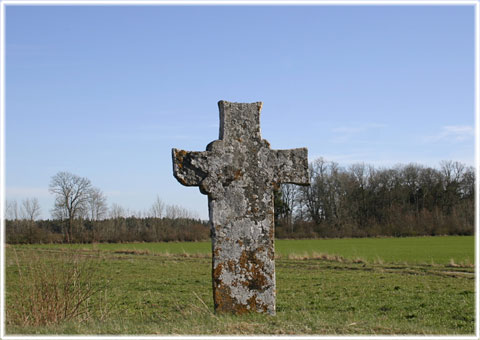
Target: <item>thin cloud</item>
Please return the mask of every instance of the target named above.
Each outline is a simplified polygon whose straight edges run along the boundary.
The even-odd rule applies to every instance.
[[[387,127],[387,124],[375,123],[370,123],[368,124],[361,124],[357,126],[342,126],[336,127],[331,130],[335,135],[331,142],[340,143],[344,143],[350,141],[351,139],[359,134],[362,134],[375,129],[381,129]]]
[[[444,141],[457,143],[455,142],[461,142],[469,140],[473,138],[475,133],[473,126],[467,125],[451,125],[442,127],[440,132],[436,134],[431,136],[427,136],[425,139],[426,142],[433,142]]]

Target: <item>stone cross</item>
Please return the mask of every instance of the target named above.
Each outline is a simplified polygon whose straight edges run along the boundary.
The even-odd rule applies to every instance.
[[[218,104],[220,112],[220,130],[219,139],[208,144],[205,151],[188,151],[172,149],[174,175],[181,184],[188,186],[199,186],[201,193],[208,195],[209,212],[212,240],[212,269],[215,312],[228,312],[239,314],[251,311],[275,314],[274,220],[274,204],[273,191],[282,183],[291,183],[308,186],[309,181],[307,149],[271,150],[268,141],[261,138],[259,117],[262,103],[234,103],[220,100]]]

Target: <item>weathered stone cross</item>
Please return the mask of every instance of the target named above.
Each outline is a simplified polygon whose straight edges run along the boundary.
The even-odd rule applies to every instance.
[[[210,221],[212,233],[212,266],[214,305],[217,312],[245,313],[249,311],[264,312],[275,314],[274,218],[273,189],[283,183],[309,185],[307,148],[302,148],[287,150],[271,150],[268,142],[261,138],[259,118],[262,103],[235,103],[220,100],[220,138],[208,144],[205,151],[194,152],[172,149],[174,175],[181,184],[188,186],[199,186],[202,193],[208,195]]]

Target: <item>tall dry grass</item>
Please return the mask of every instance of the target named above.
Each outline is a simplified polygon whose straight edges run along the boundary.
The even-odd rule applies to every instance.
[[[22,326],[36,326],[56,324],[69,320],[84,321],[91,318],[102,319],[108,314],[107,291],[107,281],[100,277],[98,267],[99,259],[89,256],[81,256],[78,252],[68,251],[53,253],[29,251],[17,252],[13,250],[11,254],[14,258],[15,271],[11,278],[7,277],[6,294],[7,298],[6,319],[7,323]]]

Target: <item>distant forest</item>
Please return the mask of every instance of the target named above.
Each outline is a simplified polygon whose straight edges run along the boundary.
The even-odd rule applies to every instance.
[[[275,193],[275,234],[277,238],[308,238],[392,236],[396,237],[430,235],[472,235],[474,231],[475,209],[475,169],[458,162],[442,161],[438,169],[417,164],[400,165],[390,168],[377,169],[368,164],[356,164],[344,169],[334,162],[319,159],[310,164],[311,185],[304,187],[287,184],[281,186]],[[210,229],[207,221],[202,221],[193,213],[179,206],[167,205],[159,197],[146,212],[130,212],[118,205],[107,206],[107,199],[101,190],[92,186],[89,180],[67,172],[58,172],[52,179],[48,190],[55,196],[55,204],[52,210],[52,219],[39,221],[40,207],[37,198],[27,198],[20,203],[7,200],[6,243],[68,243],[123,242],[196,241],[209,239]]]
[[[356,164],[344,169],[336,163],[318,159],[310,165],[311,186],[305,187],[284,184],[275,199],[276,235],[281,238],[352,237],[446,235],[473,235],[475,216],[475,169],[459,162],[442,161],[438,169],[417,164],[400,165],[390,168],[375,169],[372,165]]]

